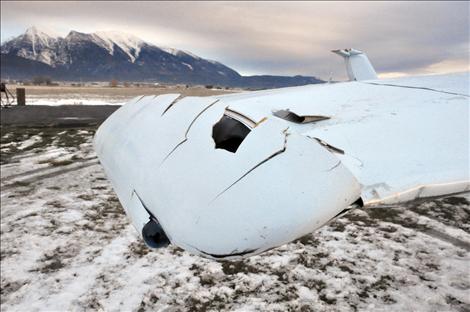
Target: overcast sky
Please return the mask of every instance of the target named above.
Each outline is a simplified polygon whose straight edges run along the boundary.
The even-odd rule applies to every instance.
[[[102,30],[116,30],[133,34],[146,41],[159,45],[187,50],[203,57],[220,61],[243,74],[312,75],[326,79],[333,73],[333,78],[340,79],[344,77],[344,65],[339,57],[329,52],[333,49],[351,47],[365,51],[381,76],[394,76],[404,74],[440,73],[469,70],[470,66],[469,54],[470,6],[468,1],[456,2],[138,2],[67,2],[9,2],[1,1],[1,41],[17,36],[33,25],[41,29],[64,36],[71,30],[90,32]]]

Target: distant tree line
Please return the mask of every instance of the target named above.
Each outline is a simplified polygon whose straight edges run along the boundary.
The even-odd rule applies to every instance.
[[[57,83],[53,83],[52,79],[48,76],[36,76],[32,78],[31,83],[34,85],[48,85],[46,86],[58,85]]]

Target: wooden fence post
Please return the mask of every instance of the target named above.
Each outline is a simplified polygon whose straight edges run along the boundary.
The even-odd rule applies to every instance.
[[[22,106],[26,105],[25,96],[25,88],[17,88],[16,91],[17,105],[21,105]]]

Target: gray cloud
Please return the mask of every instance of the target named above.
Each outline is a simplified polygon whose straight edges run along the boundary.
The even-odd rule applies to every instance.
[[[326,78],[332,73],[341,77],[344,70],[341,60],[328,51],[335,48],[353,47],[366,51],[379,72],[425,73],[437,63],[452,64],[457,69],[466,70],[469,66],[469,2],[239,2],[55,2],[1,2],[1,16],[2,42],[6,37],[18,34],[31,25],[55,30],[64,35],[71,29],[87,32],[102,30],[119,30],[134,34],[157,45],[164,45],[188,50],[207,58],[215,59],[243,73],[292,74],[314,75]],[[447,70],[442,65],[439,70]]]

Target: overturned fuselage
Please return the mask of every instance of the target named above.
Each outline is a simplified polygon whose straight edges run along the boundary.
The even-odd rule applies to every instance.
[[[177,94],[135,98],[114,113],[99,128],[95,138],[96,152],[128,216],[150,246],[155,247],[164,246],[168,241],[191,252],[216,259],[234,258],[253,255],[296,239],[322,226],[357,201],[367,206],[397,203],[424,197],[441,195],[469,190],[469,115],[468,73],[452,75],[325,84],[211,97],[181,97]]]

